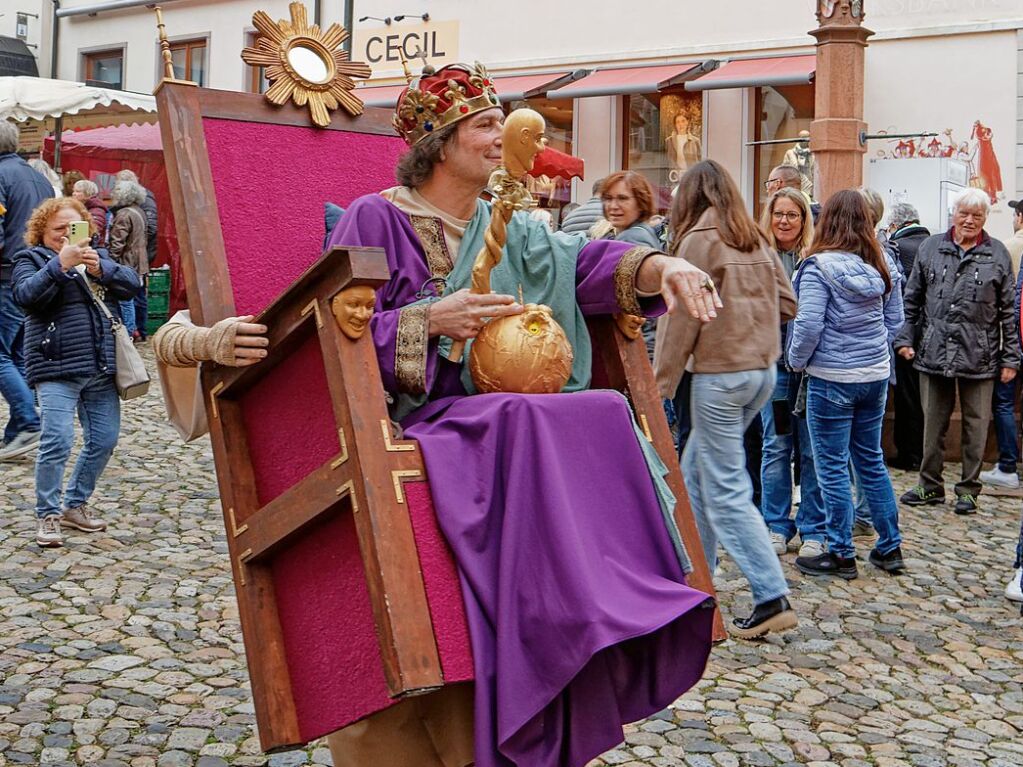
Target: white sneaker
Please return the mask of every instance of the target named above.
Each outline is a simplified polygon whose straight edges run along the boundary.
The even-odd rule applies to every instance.
[[[824,543],[814,540],[808,540],[802,542],[798,552],[799,557],[809,558],[819,556],[826,552],[826,547]]]
[[[44,548],[60,547],[64,544],[60,525],[60,515],[54,514],[37,519],[36,540],[37,545]]]
[[[1018,475],[1014,473],[1002,472],[997,465],[989,471],[980,472],[980,480],[983,484],[1012,489],[1018,489],[1020,486],[1020,481]]]
[[[20,456],[36,448],[40,440],[41,432],[39,431],[30,432],[26,431],[18,434],[8,443],[3,446],[0,450],[0,461],[10,460]]]
[[[788,548],[786,539],[784,535],[780,533],[769,531],[770,540],[773,549],[778,555],[782,555],[786,553]]]
[[[1006,587],[1004,594],[1007,599],[1014,602],[1023,602],[1023,568],[1017,568],[1012,578]]]

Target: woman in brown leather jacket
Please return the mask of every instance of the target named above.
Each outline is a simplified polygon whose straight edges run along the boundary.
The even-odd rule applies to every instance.
[[[733,621],[732,632],[746,639],[794,627],[797,619],[786,597],[789,590],[763,520],[752,500],[752,486],[744,464],[743,433],[771,396],[775,382],[775,364],[780,354],[780,322],[795,317],[795,300],[789,280],[757,224],[750,217],[733,180],[718,162],[702,161],[683,174],[672,208],[672,253],[709,273],[724,303],[715,322],[702,326],[679,316],[660,320],[655,353],[655,372],[662,397],[672,397],[685,370],[692,371],[691,418],[693,427],[682,457],[682,469],[708,563],[713,571],[719,540],[752,586],[754,609],[751,616]]]

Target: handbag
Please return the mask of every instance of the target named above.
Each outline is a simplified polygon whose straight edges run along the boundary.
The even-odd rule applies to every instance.
[[[132,340],[120,319],[114,317],[104,302],[100,300],[90,286],[86,285],[86,288],[103,315],[110,321],[114,339],[115,359],[115,384],[121,400],[129,400],[143,395],[148,392],[151,380],[141,356],[135,348]]]

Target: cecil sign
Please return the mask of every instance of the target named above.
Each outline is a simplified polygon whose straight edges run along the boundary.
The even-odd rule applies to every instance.
[[[418,72],[415,61],[424,54],[431,65],[438,67],[458,61],[459,21],[433,21],[418,25],[404,25],[394,24],[373,29],[357,28],[353,36],[353,60],[367,62],[374,71],[395,70],[401,68],[401,53],[409,60],[414,71]]]

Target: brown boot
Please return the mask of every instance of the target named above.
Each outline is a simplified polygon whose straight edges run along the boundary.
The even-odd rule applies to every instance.
[[[61,519],[61,524],[66,527],[70,527],[85,532],[97,532],[104,531],[107,526],[106,522],[93,516],[87,504],[65,510]]]

